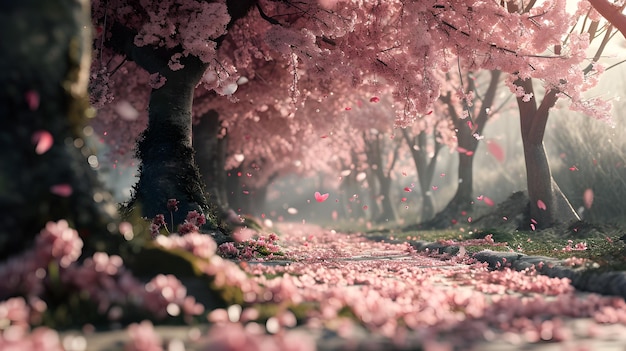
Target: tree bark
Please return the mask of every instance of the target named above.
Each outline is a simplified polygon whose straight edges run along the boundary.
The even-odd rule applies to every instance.
[[[608,21],[620,31],[626,39],[626,15],[622,13],[624,6],[619,7],[613,4],[607,0],[589,0],[592,6]]]
[[[567,199],[553,180],[543,142],[545,129],[549,115],[549,109],[553,107],[558,99],[556,90],[549,90],[545,94],[541,103],[538,107],[535,96],[529,102],[524,102],[522,97],[517,98],[518,107],[520,114],[521,129],[526,167],[528,195],[530,202],[530,219],[529,228],[534,229],[546,228],[558,223],[566,223],[580,219]],[[518,79],[515,84],[524,88],[526,94],[533,93],[532,79],[522,80]]]
[[[229,207],[228,198],[226,192],[226,177],[225,164],[227,149],[227,134],[221,138],[218,137],[221,127],[218,115],[216,111],[212,110],[201,117],[199,123],[193,127],[193,146],[196,152],[196,160],[205,188],[205,192],[208,199],[209,203],[217,205],[221,211],[226,211]]]
[[[87,159],[95,166],[98,159],[83,141],[87,116],[93,116],[94,112],[89,106],[87,88],[91,58],[91,25],[88,0],[51,0],[47,1],[21,0],[0,2],[0,119],[3,125],[0,132],[0,177],[0,257],[5,258],[29,246],[36,234],[50,221],[65,219],[78,230],[85,243],[85,252],[107,248],[116,243],[106,226],[115,220],[116,209],[109,194],[101,185]],[[42,136],[52,136],[52,143],[49,149],[43,147],[36,149],[37,139]],[[116,231],[115,226],[109,226],[110,231]]]
[[[173,72],[168,65],[169,58],[179,49],[166,50],[162,48],[138,47],[134,45],[135,32],[116,23],[111,30],[111,39],[108,44],[151,74],[158,74],[167,80],[161,87],[152,89],[149,103],[148,126],[139,138],[137,145],[137,156],[141,162],[139,168],[139,179],[134,188],[133,196],[124,210],[125,217],[138,213],[143,217],[152,218],[157,215],[170,213],[167,204],[169,199],[175,199],[179,202],[177,211],[172,212],[168,219],[173,217],[173,223],[167,223],[174,230],[182,223],[190,211],[196,211],[200,213],[209,213],[209,206],[203,192],[203,185],[195,161],[192,146],[192,102],[195,88],[207,66],[197,58],[190,55],[181,59],[182,69]]]

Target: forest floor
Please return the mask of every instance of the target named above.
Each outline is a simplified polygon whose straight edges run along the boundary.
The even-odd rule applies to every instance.
[[[530,256],[502,249],[507,246],[487,234],[482,238],[460,238],[429,242],[372,233],[342,233],[309,224],[283,223],[274,228],[285,256],[278,259],[238,262],[253,281],[264,286],[275,301],[280,302],[264,325],[246,321],[240,309],[232,308],[212,312],[209,317],[215,323],[189,327],[156,326],[156,330],[164,339],[173,340],[170,350],[264,350],[261,339],[247,338],[244,334],[258,327],[278,336],[286,336],[272,349],[295,350],[424,350],[430,351],[457,350],[626,350],[626,304],[623,296],[610,296],[582,291],[572,286],[572,279],[598,285],[575,260]],[[87,350],[121,350],[128,336],[124,330],[86,335]],[[622,275],[608,279],[610,285],[621,284]],[[208,339],[216,335],[221,341],[220,347]],[[189,290],[200,299],[202,291]],[[224,326],[219,333],[210,333],[220,325]],[[81,335],[76,332],[65,332],[63,336]],[[486,246],[496,250],[482,250]],[[473,252],[479,246],[481,251]]]

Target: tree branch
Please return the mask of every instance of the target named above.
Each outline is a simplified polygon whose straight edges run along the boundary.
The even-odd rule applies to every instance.
[[[591,4],[603,17],[619,30],[626,39],[626,15],[622,13],[624,6],[619,7],[614,5],[607,0],[588,0]]]

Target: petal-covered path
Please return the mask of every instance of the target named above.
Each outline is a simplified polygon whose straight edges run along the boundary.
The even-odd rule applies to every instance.
[[[345,234],[306,224],[281,224],[278,228],[281,246],[286,254],[286,259],[242,262],[238,264],[263,288],[250,290],[244,298],[252,304],[264,301],[277,306],[272,317],[260,323],[256,309],[237,306],[211,312],[208,317],[214,324],[209,330],[193,328],[192,333],[204,335],[198,339],[190,336],[189,329],[156,327],[165,337],[179,338],[185,342],[187,350],[392,350],[506,350],[626,350],[626,305],[622,297],[610,297],[576,291],[567,279],[551,278],[538,274],[534,269],[519,272],[505,267],[494,271],[468,256],[463,249],[455,256],[416,252],[409,244],[374,241],[360,234]],[[109,350],[113,340],[124,336],[120,333],[94,334],[88,338],[89,350]],[[306,311],[298,313],[295,306],[301,306]],[[486,238],[483,243],[499,245]]]

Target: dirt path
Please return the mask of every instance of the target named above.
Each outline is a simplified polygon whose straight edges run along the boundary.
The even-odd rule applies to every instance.
[[[520,272],[506,268],[493,271],[462,252],[453,256],[416,252],[411,245],[373,241],[361,235],[339,233],[312,225],[296,224],[281,224],[276,228],[287,259],[241,263],[242,267],[265,289],[262,299],[279,305],[274,318],[266,321],[265,329],[280,334],[295,331],[307,336],[284,350],[416,350],[421,346],[428,351],[459,350],[626,350],[626,305],[622,297],[610,297],[576,291],[567,279],[548,278],[531,269]],[[117,349],[125,335],[119,333],[98,333],[88,338],[89,350]],[[190,341],[189,329],[158,327],[159,332],[167,338],[168,333],[186,341],[186,350],[207,349],[207,338],[202,348]],[[298,327],[291,329],[296,320],[288,306],[312,306]],[[233,310],[212,313],[213,320],[233,321]],[[246,310],[235,313],[239,325],[246,325]],[[233,330],[235,324],[229,324],[225,331]],[[248,328],[239,330],[245,334]]]

